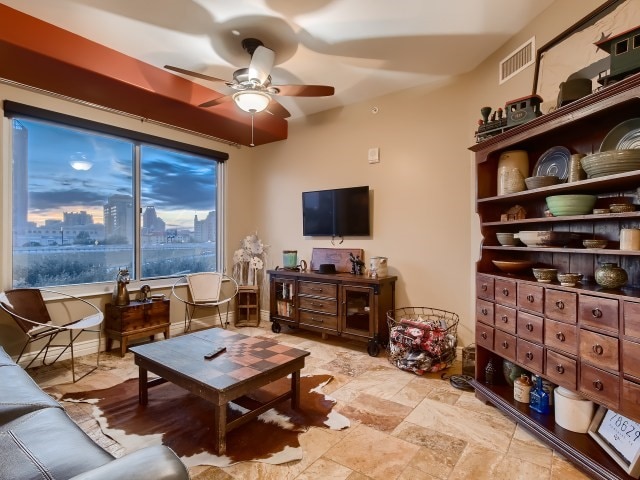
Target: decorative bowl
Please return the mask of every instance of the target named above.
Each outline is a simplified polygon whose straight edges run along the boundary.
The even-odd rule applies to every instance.
[[[598,214],[596,215],[602,214],[606,214],[611,213],[609,208],[596,208],[594,209],[593,210],[593,214]]]
[[[609,209],[611,213],[622,213],[631,212],[635,211],[635,205],[631,204],[610,204]]]
[[[549,283],[557,279],[557,269],[553,268],[532,268],[533,274],[537,281],[541,283]]]
[[[604,239],[584,239],[583,242],[584,247],[588,249],[598,249],[605,248],[607,245],[608,241]]]
[[[571,232],[551,231],[518,231],[518,237],[520,241],[529,247],[547,247],[566,246],[574,239],[578,238],[577,234]]]
[[[582,279],[582,274],[574,273],[558,273],[557,278],[562,286],[574,286]]]
[[[560,183],[560,180],[558,176],[550,175],[548,176],[534,176],[525,178],[525,183],[528,190],[550,186]]]
[[[588,178],[594,178],[631,171],[640,169],[640,149],[623,149],[621,150],[610,150],[587,155],[581,159],[581,165],[587,174]]]
[[[579,194],[569,194],[567,195],[562,195],[550,196],[546,198],[546,202],[549,209],[554,216],[559,216],[582,215],[591,213],[598,197],[593,195]]]
[[[520,272],[529,268],[533,265],[533,261],[523,260],[492,260],[492,263],[500,270],[506,273],[513,273]]]
[[[499,243],[504,246],[515,246],[518,242],[519,241],[515,238],[513,233],[508,233],[500,232],[495,234]]]

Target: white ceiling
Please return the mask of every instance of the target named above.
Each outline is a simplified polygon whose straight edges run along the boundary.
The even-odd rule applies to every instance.
[[[242,38],[257,37],[277,54],[272,73],[272,84],[318,84],[335,86],[334,97],[310,98],[278,97],[294,118],[335,107],[362,101],[414,86],[440,82],[473,69],[556,0],[1,0],[4,4],[158,67],[168,64],[229,80],[236,69],[248,66],[250,58],[240,45]],[[196,79],[205,86],[228,94],[227,87]]]

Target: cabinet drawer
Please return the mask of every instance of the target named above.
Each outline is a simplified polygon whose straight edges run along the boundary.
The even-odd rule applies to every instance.
[[[543,372],[544,358],[544,348],[540,345],[529,342],[518,337],[517,342],[517,362],[523,365],[527,369],[541,374]]]
[[[544,342],[545,346],[558,349],[575,355],[578,353],[577,326],[545,318],[544,333]]]
[[[298,284],[298,293],[302,295],[309,295],[326,297],[333,298],[337,298],[337,285],[317,282],[300,281]]]
[[[545,317],[555,320],[570,323],[576,323],[577,319],[576,310],[577,312],[577,293],[561,291],[547,288],[545,292],[544,309]]]
[[[604,371],[589,365],[581,363],[580,370],[579,391],[599,403],[606,404],[610,409],[618,410],[620,384],[618,376]]]
[[[542,286],[519,283],[518,286],[518,294],[517,303],[520,308],[543,314],[544,302],[544,289]]]
[[[640,343],[633,342],[626,340],[622,340],[622,363],[623,373],[627,375],[631,375],[640,379]]]
[[[577,387],[577,364],[576,360],[556,352],[550,350],[546,350],[545,374],[552,382],[575,391]]]
[[[494,325],[494,303],[485,300],[476,299],[476,320],[484,323],[490,325]]]
[[[618,308],[618,300],[606,298],[587,295],[580,295],[578,305],[578,317],[582,325],[589,325],[598,328],[617,332],[619,323]]]
[[[517,302],[516,282],[511,280],[500,279],[496,278],[495,283],[494,294],[496,302],[505,305],[516,306]]]
[[[505,332],[499,330],[495,330],[495,338],[494,342],[495,346],[494,351],[503,357],[509,360],[516,361],[516,337]]]
[[[601,368],[619,371],[619,352],[618,339],[613,337],[581,329],[580,332],[580,345],[579,349],[581,360]]]
[[[494,346],[494,329],[482,323],[476,323],[476,342],[478,345],[488,349],[493,350]]]
[[[333,299],[327,298],[309,297],[299,296],[299,308],[309,310],[326,313],[330,314],[337,315],[337,301]]]
[[[542,317],[519,311],[517,317],[517,334],[519,338],[523,338],[533,342],[542,343],[544,339],[543,332],[543,327],[544,321]]]
[[[517,311],[513,308],[512,308],[497,304],[495,307],[495,324],[496,328],[503,330],[512,334],[516,334]]]
[[[314,312],[299,310],[299,323],[309,326],[326,329],[333,330],[337,330],[337,316]]]
[[[635,337],[640,338],[640,303],[625,301],[623,303],[623,316],[624,334]]]
[[[623,380],[622,385],[621,406],[620,404],[622,414],[636,421],[640,421],[640,386],[636,383],[627,380]]]
[[[476,275],[476,296],[482,298],[489,300],[494,300],[494,277],[491,277],[483,275]]]

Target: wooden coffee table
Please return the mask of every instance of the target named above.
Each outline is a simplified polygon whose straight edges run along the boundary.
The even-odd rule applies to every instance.
[[[299,409],[300,370],[304,367],[305,358],[310,353],[265,339],[253,337],[218,328],[213,328],[153,343],[130,347],[134,355],[135,364],[139,366],[139,403],[146,406],[148,399],[148,387],[167,382],[171,382],[212,403],[213,407],[217,452],[220,456],[226,452],[226,433],[256,417],[286,399],[291,399],[292,408]],[[279,396],[227,423],[227,405],[232,401],[291,373],[291,389]],[[227,351],[210,360],[204,359],[204,355],[219,346],[226,346]],[[161,377],[148,380],[148,371]]]

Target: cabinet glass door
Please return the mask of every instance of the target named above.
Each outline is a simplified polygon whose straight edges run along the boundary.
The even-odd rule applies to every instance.
[[[275,278],[272,283],[272,287],[274,295],[273,296],[275,303],[274,309],[272,309],[278,317],[293,319],[295,318],[295,281],[290,279]]]
[[[368,287],[344,286],[342,293],[343,304],[342,319],[342,331],[348,333],[368,337],[373,337],[373,322],[371,316],[371,312],[373,308],[373,290]]]

